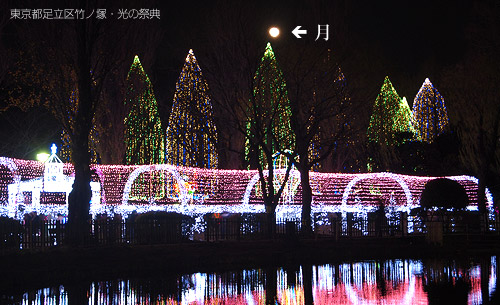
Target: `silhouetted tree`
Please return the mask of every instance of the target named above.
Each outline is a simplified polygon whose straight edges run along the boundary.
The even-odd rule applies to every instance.
[[[93,124],[94,116],[102,101],[104,87],[109,74],[120,61],[125,47],[129,46],[130,33],[141,32],[141,26],[136,26],[130,20],[125,24],[114,20],[98,19],[93,16],[87,19],[63,20],[56,22],[41,22],[37,20],[19,21],[18,33],[26,43],[19,55],[20,63],[12,73],[16,85],[10,93],[10,102],[17,106],[30,106],[40,104],[50,108],[71,139],[72,158],[75,172],[73,189],[69,196],[69,205],[68,236],[74,244],[82,243],[89,235],[89,204],[91,196],[90,185],[90,157],[88,145],[88,137]],[[68,120],[68,115],[72,110],[67,100],[76,87],[79,100],[74,110],[73,123]],[[81,2],[76,6],[88,13],[95,9],[96,3]],[[99,3],[99,7],[110,11],[111,3]]]

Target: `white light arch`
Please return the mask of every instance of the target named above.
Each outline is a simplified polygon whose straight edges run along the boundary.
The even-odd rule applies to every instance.
[[[445,178],[456,181],[461,181],[465,180],[473,182],[477,184],[479,190],[479,182],[478,178],[471,176],[465,175],[461,175],[463,176],[451,176],[445,177]],[[488,205],[491,208],[493,205],[493,197],[491,193],[488,188],[485,188],[485,193]]]
[[[242,205],[248,205],[251,193],[255,185],[259,179],[259,173],[256,173],[250,180],[246,187],[244,195],[242,201]],[[300,175],[298,171],[291,169],[289,179],[292,177],[298,179],[298,183],[300,183]],[[273,171],[277,174],[286,174],[286,169],[278,169]],[[264,171],[263,172],[264,176],[268,176],[268,170]]]
[[[185,205],[187,204],[188,198],[185,186],[183,180],[176,169],[173,165],[165,164],[158,164],[154,165],[146,165],[140,166],[133,171],[129,176],[125,185],[123,193],[122,201],[122,205],[128,205],[129,196],[131,189],[133,183],[139,175],[145,172],[157,171],[164,170],[170,173],[175,178],[180,190],[180,199],[182,204]]]
[[[21,178],[19,174],[18,173],[18,168],[14,161],[10,158],[4,157],[0,157],[0,166],[5,166],[12,173],[13,177],[13,183],[16,187],[15,186],[15,191],[9,194],[8,195],[8,201],[9,205],[15,205],[17,202],[17,198],[19,193],[19,189]]]
[[[342,204],[343,206],[347,205],[347,200],[349,196],[352,189],[356,183],[362,180],[368,179],[379,178],[388,178],[393,180],[397,182],[402,188],[405,194],[407,202],[407,205],[412,205],[413,201],[411,193],[407,184],[401,177],[402,176],[392,173],[381,172],[383,173],[380,173],[359,174],[351,180],[344,190],[342,197]]]

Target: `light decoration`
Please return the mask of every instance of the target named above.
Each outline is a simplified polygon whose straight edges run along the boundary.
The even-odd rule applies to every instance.
[[[60,193],[65,193],[65,199],[62,204],[67,204],[69,193],[71,192],[74,180],[74,177],[64,175],[63,171],[64,165],[57,155],[57,148],[55,144],[52,144],[51,151],[51,155],[43,165],[43,177],[34,178],[23,181],[20,180],[8,185],[9,201],[9,207],[13,207],[21,203],[19,195],[25,193],[31,193],[31,206],[38,211],[41,203],[41,195],[44,193],[51,193],[55,194]],[[100,195],[101,187],[99,182],[92,182],[90,183],[92,194],[91,203],[100,203]],[[14,173],[16,168],[11,165],[9,169]],[[55,200],[53,197],[49,199],[50,200]],[[10,215],[12,214],[12,209]]]
[[[374,142],[379,142],[387,144],[393,144],[393,134],[394,120],[400,105],[400,98],[390,81],[388,76],[386,76],[380,92],[376,98],[367,132],[368,140]]]
[[[21,180],[21,177],[18,172],[18,168],[16,164],[12,159],[4,157],[0,157],[0,169],[6,169],[8,172],[1,171],[2,175],[0,180],[1,202],[3,204],[8,203],[9,207],[13,208],[16,203],[20,201],[19,188]],[[8,188],[9,182],[14,186]]]
[[[279,200],[279,204],[293,204],[293,200],[300,183],[300,174],[294,164],[290,164],[291,168],[288,179],[283,188],[282,194]],[[277,153],[273,155],[273,174],[274,172],[273,185],[275,190],[279,190],[285,178],[287,169],[289,165],[289,159],[283,153]],[[242,200],[244,204],[248,204],[248,198],[250,194],[246,192],[251,192],[254,188],[257,197],[262,198],[261,184],[259,182],[260,175],[256,174],[252,179],[252,183],[248,185],[245,194],[247,199]],[[265,179],[269,176],[269,171],[263,171]],[[291,151],[287,150],[285,151],[291,154]]]
[[[174,166],[166,164],[162,164],[158,165],[138,166],[129,176],[126,183],[124,188],[123,193],[122,205],[127,205],[128,203],[133,184],[140,175],[146,172],[152,172],[156,171],[167,172],[173,176],[177,185],[177,189],[180,194],[179,199],[183,204],[187,204],[188,196],[184,181],[182,179]]]
[[[447,130],[449,123],[446,106],[443,98],[436,88],[432,84],[428,78],[426,78],[422,86],[414,99],[413,108],[413,113],[417,131],[418,138],[427,143],[432,143],[436,137],[443,133]]]
[[[162,126],[152,85],[140,62],[139,57],[136,55],[127,76],[127,87],[125,103],[129,110],[128,115],[124,118],[125,130],[125,137],[126,149],[125,158],[126,164],[132,165],[143,164],[160,164],[165,162],[165,146]],[[155,172],[151,174],[147,173],[140,177],[132,190],[131,198],[135,200],[154,200],[164,197],[163,185],[164,183],[164,177],[162,172]]]
[[[181,285],[178,290],[171,293],[166,293],[151,287],[149,281],[138,281],[134,279],[99,281],[92,282],[89,286],[88,300],[89,304],[108,304],[110,299],[120,304],[214,304],[243,305],[266,304],[266,295],[276,295],[278,304],[295,305],[304,304],[305,282],[310,281],[314,304],[374,305],[379,304],[428,304],[429,296],[426,286],[443,280],[454,286],[459,280],[471,286],[467,293],[467,304],[484,304],[483,296],[491,298],[495,289],[497,274],[496,257],[492,256],[490,265],[485,269],[482,264],[473,263],[469,266],[462,267],[454,261],[449,263],[425,264],[421,260],[395,259],[380,261],[357,261],[335,264],[313,265],[310,279],[305,278],[304,265],[296,270],[288,270],[283,268],[271,269],[276,275],[269,275],[262,269],[255,269],[219,272],[215,273],[198,273],[178,275],[174,280]],[[68,304],[68,292],[64,285],[27,292],[22,295],[22,304]],[[272,279],[276,280],[274,293],[266,292],[266,282]]]
[[[218,157],[216,145],[217,141],[217,135],[216,126],[214,122],[212,106],[210,98],[208,94],[209,89],[207,83],[202,74],[201,69],[193,52],[194,51],[190,49],[176,85],[172,109],[169,120],[166,136],[167,145],[166,154],[167,164],[205,168],[218,168]]]
[[[251,160],[250,154],[251,148],[250,138],[258,137],[273,155],[277,152],[286,149],[294,149],[290,146],[293,142],[293,132],[290,125],[291,109],[285,79],[281,70],[278,65],[275,55],[270,43],[268,43],[260,63],[254,76],[253,101],[247,110],[247,137],[245,145],[245,156],[250,168],[254,163],[259,162],[265,169],[267,167],[266,157],[261,149],[258,153],[258,160]]]
[[[262,213],[266,211],[263,203],[254,190],[260,174],[255,170],[235,170],[207,169],[157,164],[155,165],[90,165],[93,172],[91,185],[92,189],[92,201],[90,209],[92,215],[120,213],[126,216],[133,212],[164,211],[180,213],[194,217],[196,221],[196,229],[203,230],[203,215],[211,213]],[[330,224],[329,215],[336,214],[341,217],[344,233],[347,227],[347,218],[360,219],[367,219],[368,214],[376,211],[381,201],[384,202],[387,219],[402,213],[408,213],[414,208],[419,207],[420,196],[427,182],[438,177],[409,176],[390,173],[348,174],[310,172],[312,188],[322,189],[320,193],[314,195],[311,212],[316,225],[326,227]],[[49,163],[43,163],[31,160],[0,158],[0,198],[5,198],[0,206],[0,215],[21,218],[23,214],[32,211],[54,215],[60,213],[67,216],[67,194],[71,191],[73,167],[71,163],[61,163],[54,153]],[[143,188],[142,200],[135,200],[131,198],[135,183],[139,182],[142,174],[163,173],[165,197],[148,199],[149,191]],[[446,178],[454,180],[461,184],[467,192],[469,203],[467,210],[477,211],[477,197],[478,179],[470,176],[451,176]],[[302,208],[300,204],[283,201],[276,209],[277,221],[300,220]],[[493,217],[493,198],[489,190],[485,190],[489,217]],[[284,174],[284,169],[276,169],[277,175]],[[298,188],[294,196],[301,196],[301,189]],[[366,232],[366,228],[360,227],[356,229]],[[412,230],[410,225],[408,229],[411,234]]]
[[[159,114],[157,108],[157,104],[152,85],[140,62],[139,57],[136,55],[127,76],[127,89],[125,103],[130,110],[124,121],[125,125],[125,132],[126,154],[125,156],[126,164],[132,165],[145,164],[160,164],[165,162],[165,147],[163,133]]]
[[[414,117],[411,109],[408,104],[406,97],[402,97],[399,108],[396,114],[396,117],[394,121],[394,128],[395,132],[400,132],[398,133],[406,132],[414,136],[416,135],[415,124]]]
[[[370,120],[369,126],[367,131],[368,141],[391,145],[398,144],[396,134],[403,132],[414,132],[414,128],[411,113],[411,111],[405,98],[401,99],[390,81],[388,76],[386,76],[380,92],[376,99]]]
[[[45,162],[50,156],[50,154],[46,153],[38,153],[36,156],[36,160],[41,162]]]

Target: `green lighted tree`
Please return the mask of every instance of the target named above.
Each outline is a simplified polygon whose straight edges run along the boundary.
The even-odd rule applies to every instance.
[[[293,148],[293,135],[290,124],[291,109],[283,73],[279,67],[271,46],[268,42],[263,56],[252,80],[252,93],[240,110],[244,113],[244,122],[239,128],[245,135],[246,140],[245,147],[245,157],[250,168],[256,168],[259,173],[258,191],[261,191],[269,223],[274,224],[276,220],[275,210],[283,194],[294,188],[287,185],[293,162],[286,162],[282,163],[286,168],[276,168],[275,161],[280,161],[279,153]],[[268,233],[272,234],[275,226],[270,224]]]
[[[376,99],[370,120],[370,123],[367,131],[367,135],[369,142],[374,142],[391,145],[396,143],[395,142],[394,134],[402,128],[394,123],[399,122],[398,115],[402,112],[400,111],[401,105],[401,99],[394,88],[387,75],[386,76],[380,92]]]
[[[267,168],[267,159],[272,157],[275,153],[287,149],[292,149],[293,133],[290,126],[290,120],[291,112],[285,80],[282,72],[278,65],[276,58],[270,43],[268,43],[263,56],[255,74],[252,99],[254,102],[250,106],[248,110],[249,114],[247,124],[247,137],[245,147],[245,153],[249,168],[255,168],[259,165]],[[252,140],[258,139],[262,141],[260,151],[256,154],[251,153]]]
[[[422,86],[414,99],[413,112],[416,124],[418,138],[427,143],[432,143],[436,138],[438,136],[446,131],[449,124],[447,111],[444,103],[444,99],[438,91],[432,84],[428,78],[426,78]]]
[[[418,138],[415,131],[415,125],[412,113],[408,104],[406,98],[401,99],[394,88],[387,75],[380,92],[375,102],[367,133],[369,154],[368,161],[368,171],[387,170],[400,171],[405,162],[402,162],[402,151],[407,151],[410,146],[413,147],[414,140]]]
[[[415,129],[415,125],[412,111],[409,106],[406,97],[403,97],[401,101],[394,120],[394,133],[409,133],[413,137],[416,133]]]
[[[216,148],[217,136],[216,127],[213,118],[212,106],[208,92],[208,86],[202,74],[201,69],[192,50],[190,49],[176,85],[172,109],[166,134],[167,143],[166,155],[167,163],[178,165],[206,168],[218,168],[218,156]]]
[[[139,60],[136,55],[127,77],[127,89],[125,103],[130,109],[128,114],[124,121],[125,125],[125,132],[126,154],[125,158],[126,164],[153,164],[164,163],[165,150],[164,139],[159,114],[157,108],[157,103],[153,91],[152,85]]]

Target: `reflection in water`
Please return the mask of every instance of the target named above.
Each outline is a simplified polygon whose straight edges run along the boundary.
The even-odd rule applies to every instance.
[[[244,304],[254,305],[261,304],[280,304],[285,305],[308,304],[463,304],[482,304],[484,300],[489,301],[493,298],[499,298],[495,291],[497,283],[497,256],[475,262],[468,260],[463,262],[432,259],[426,260],[401,260],[367,261],[330,265],[313,266],[309,265],[276,269],[259,269],[220,273],[201,273],[179,276],[94,282],[87,285],[48,288],[27,292],[17,297],[3,295],[1,300],[7,300],[14,304],[155,304],[225,304],[229,305]]]

